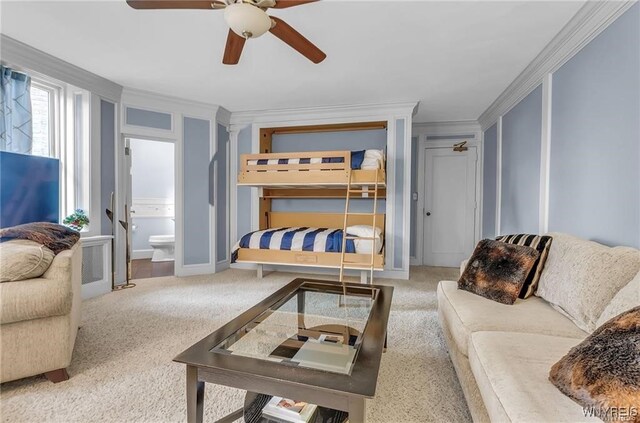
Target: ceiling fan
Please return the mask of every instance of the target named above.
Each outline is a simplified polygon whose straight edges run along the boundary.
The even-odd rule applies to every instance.
[[[314,2],[319,0],[127,0],[128,5],[135,9],[208,9],[212,10],[225,9],[224,18],[230,28],[223,57],[223,64],[232,65],[238,63],[246,40],[250,38],[257,38],[268,31],[296,50],[314,63],[320,63],[326,58],[326,54],[284,21],[274,16],[269,16],[266,12],[269,8],[282,9]]]

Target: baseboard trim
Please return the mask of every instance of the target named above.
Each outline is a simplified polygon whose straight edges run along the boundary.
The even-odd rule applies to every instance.
[[[131,255],[132,260],[143,259],[151,259],[153,255],[153,249],[149,249],[147,250],[134,250]]]
[[[277,272],[306,274],[327,275],[338,276],[338,269],[331,268],[311,267],[281,266],[264,264],[264,272]],[[395,270],[386,270],[382,271],[374,271],[374,283],[376,278],[382,278],[408,280],[409,278],[409,271]],[[234,269],[249,270],[257,271],[257,265],[250,263],[235,263],[230,265],[230,268]],[[361,270],[345,270],[345,275],[359,278]]]
[[[230,262],[227,260],[222,260],[224,261],[217,262],[216,265],[216,273],[226,270],[230,268]]]

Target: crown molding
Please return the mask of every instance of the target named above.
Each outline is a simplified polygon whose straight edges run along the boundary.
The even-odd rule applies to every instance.
[[[87,90],[104,98],[119,103],[123,87],[116,83],[53,56],[10,37],[4,34],[0,34],[0,57],[2,57],[2,63],[20,70],[29,71]]]
[[[219,123],[229,127],[231,122],[231,112],[225,108],[220,106],[217,112],[217,119]]]
[[[349,119],[396,116],[396,115],[407,116],[405,115],[413,116],[417,110],[419,102],[407,102],[403,103],[325,106],[302,108],[231,112],[231,124],[236,127],[240,127],[255,123],[265,123],[278,122],[282,123],[291,122],[328,120],[329,121],[338,121],[342,119]]]
[[[634,4],[637,0],[613,1],[592,1],[587,2],[534,59],[498,97],[478,119],[480,126],[484,130],[494,124],[500,116],[505,114],[539,85],[547,74],[554,72],[558,69]]]
[[[417,136],[421,135],[434,136],[463,135],[471,135],[478,136],[481,131],[480,124],[474,120],[466,120],[464,121],[448,121],[438,122],[416,123],[412,124],[412,135]]]
[[[208,103],[190,100],[184,98],[161,94],[153,92],[125,87],[122,93],[122,103],[125,105],[145,107],[151,104],[156,108],[164,110],[168,112],[199,113],[206,111],[217,115],[220,111],[221,107],[219,105]]]

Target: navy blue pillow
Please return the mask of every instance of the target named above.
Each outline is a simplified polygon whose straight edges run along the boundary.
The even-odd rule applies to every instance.
[[[356,170],[361,168],[365,155],[365,150],[360,150],[362,151],[352,151],[351,154],[351,169],[355,169]]]

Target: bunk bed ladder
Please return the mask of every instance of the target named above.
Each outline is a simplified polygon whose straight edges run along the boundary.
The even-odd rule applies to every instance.
[[[344,272],[345,268],[357,268],[369,271],[370,275],[368,283],[373,283],[373,278],[375,263],[375,257],[376,253],[375,244],[378,192],[378,185],[379,179],[378,170],[376,173],[373,191],[367,186],[360,186],[358,190],[352,183],[352,172],[349,171],[348,183],[347,187],[344,219],[340,266],[340,273],[339,278],[340,282],[344,282]],[[346,244],[348,240],[371,240],[371,254],[369,263],[355,262],[346,261]],[[373,237],[367,237],[351,236],[347,235],[348,219],[350,215],[372,216]],[[368,194],[373,192],[373,213],[351,213],[349,208],[350,204],[351,194]]]

